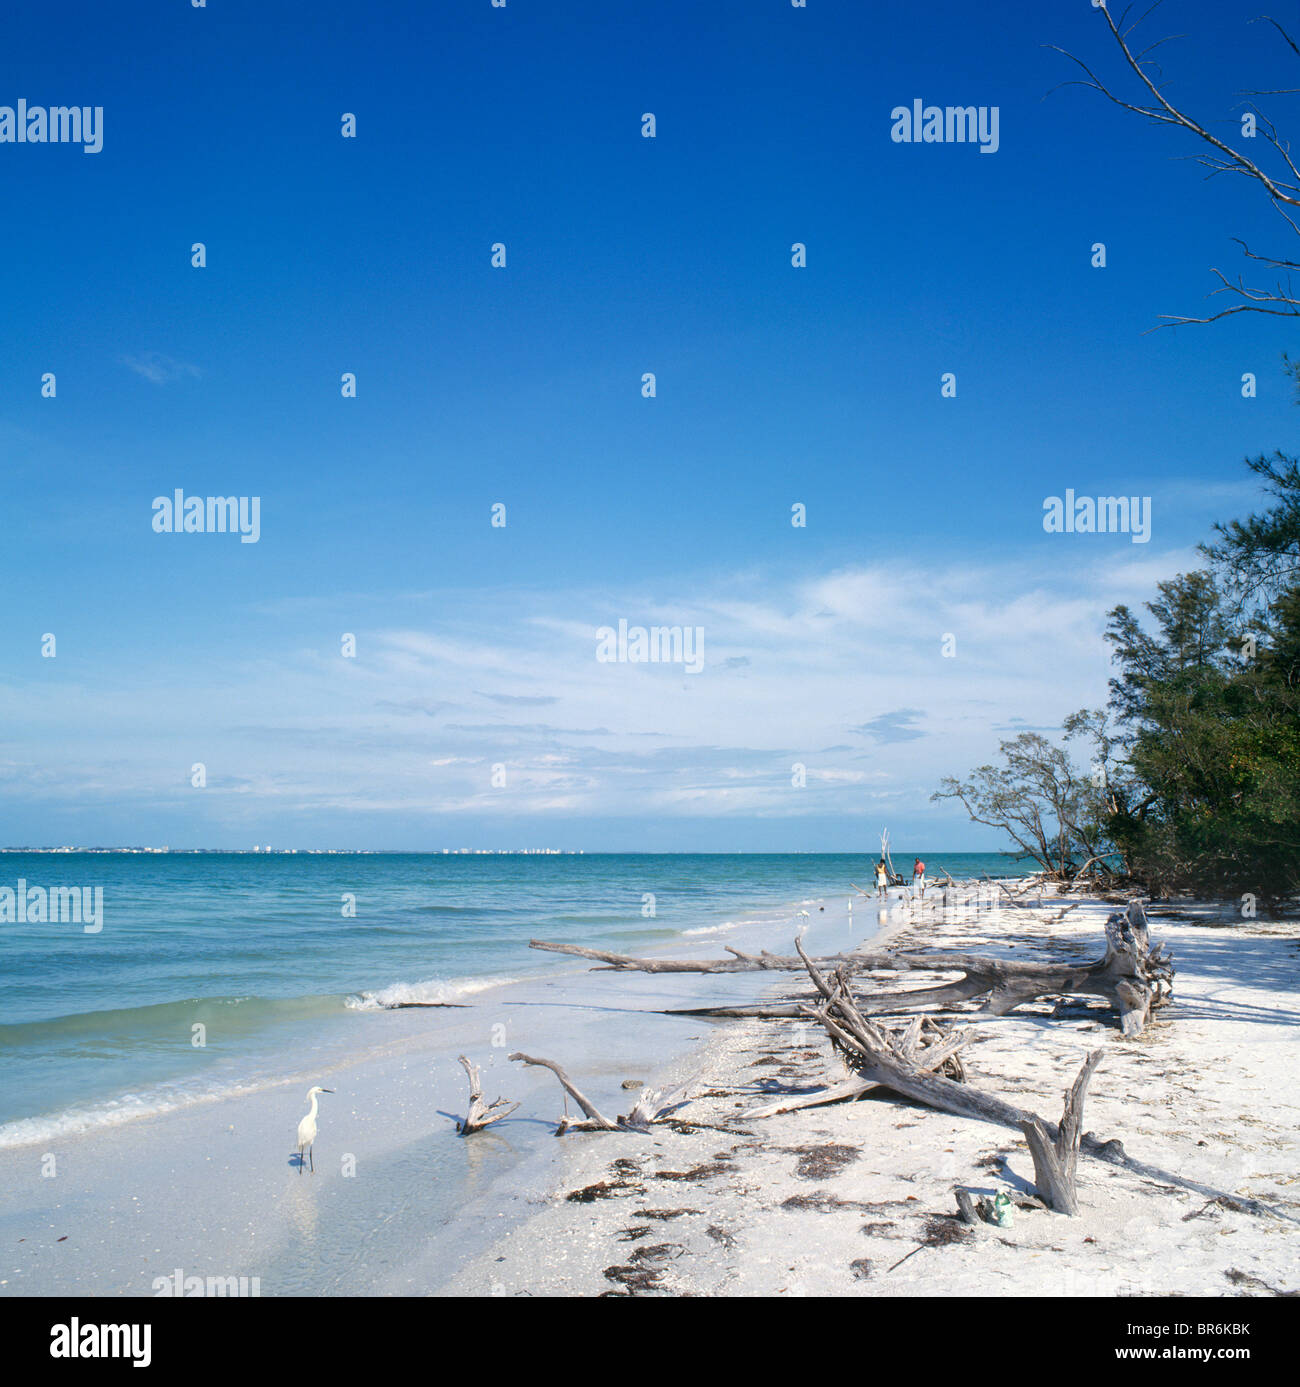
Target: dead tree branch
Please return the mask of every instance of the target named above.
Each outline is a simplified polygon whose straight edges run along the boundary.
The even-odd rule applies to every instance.
[[[506,1117],[518,1107],[519,1103],[510,1103],[499,1097],[490,1105],[485,1105],[478,1067],[463,1054],[457,1057],[468,1077],[470,1093],[468,1110],[465,1119],[457,1124],[457,1132],[464,1137],[481,1130]]]
[[[1165,95],[1151,70],[1150,54],[1169,39],[1162,39],[1136,52],[1129,37],[1160,0],[1126,29],[1127,10],[1117,22],[1106,3],[1098,7],[1127,68],[1137,80],[1140,89],[1131,101],[1120,95],[1080,58],[1056,45],[1045,45],[1069,59],[1083,72],[1084,78],[1061,85],[1079,85],[1097,92],[1115,105],[1157,124],[1185,130],[1210,151],[1194,156],[1194,161],[1207,170],[1208,179],[1229,173],[1249,179],[1263,189],[1271,205],[1297,230],[1285,208],[1300,208],[1300,169],[1292,158],[1290,146],[1267,117],[1252,106],[1255,128],[1280,162],[1282,173],[1271,174],[1254,160],[1210,132],[1203,124],[1172,103]],[[1211,322],[1242,312],[1257,312],[1286,316],[1300,315],[1300,298],[1293,292],[1289,277],[1268,289],[1248,288],[1240,276],[1234,281],[1217,268],[1211,270],[1221,284],[1209,297],[1228,292],[1241,300],[1219,311],[1201,316],[1163,314],[1161,326]],[[1285,271],[1295,268],[1295,262],[1285,258],[1255,255],[1242,245],[1248,257]],[[1290,47],[1295,51],[1295,42],[1277,22],[1264,15]]]
[[[1083,1097],[1092,1071],[1101,1058],[1100,1050],[1090,1055],[1073,1088],[1062,1129],[1050,1131],[1037,1114],[1026,1112],[1001,1099],[945,1077],[921,1065],[920,1017],[902,1031],[891,1031],[872,1023],[859,1011],[850,992],[846,970],[840,969],[831,981],[824,976],[796,943],[811,979],[824,1000],[820,1007],[806,1007],[806,1013],[825,1027],[835,1050],[864,1087],[881,1086],[939,1109],[1033,1133],[1031,1140],[1040,1197],[1052,1208],[1069,1215],[1077,1212],[1072,1151],[1077,1156]]]
[[[550,1069],[555,1075],[567,1096],[572,1097],[587,1118],[587,1122],[583,1124],[572,1124],[568,1122],[566,1102],[565,1115],[560,1124],[561,1132],[571,1126],[583,1126],[590,1129],[607,1130],[618,1130],[618,1124],[604,1117],[595,1107],[574,1085],[563,1068],[556,1062],[548,1059],[530,1056],[521,1052],[514,1052],[508,1058],[512,1061],[517,1061],[529,1066],[540,1066]]]
[[[547,1068],[555,1074],[567,1096],[573,1098],[585,1115],[586,1121],[574,1122],[569,1120],[566,1101],[565,1112],[557,1127],[557,1136],[568,1130],[622,1130],[647,1131],[652,1124],[664,1120],[687,1102],[699,1080],[692,1080],[671,1090],[663,1091],[644,1088],[629,1114],[619,1116],[611,1122],[576,1087],[563,1068],[554,1061],[517,1052],[509,1056],[509,1060]]]
[[[703,973],[718,974],[763,971],[799,972],[804,967],[798,958],[777,956],[764,951],[755,956],[727,946],[730,959],[712,960],[685,960],[638,958],[565,943],[529,940],[529,948],[581,957],[603,964],[611,971],[637,971],[649,973]],[[868,967],[892,966],[882,961],[893,956],[883,951],[858,951],[828,956],[820,961],[827,964],[838,962],[856,962]]]

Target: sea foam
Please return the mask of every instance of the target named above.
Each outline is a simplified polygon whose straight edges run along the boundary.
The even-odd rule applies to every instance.
[[[520,980],[516,977],[501,975],[450,980],[434,979],[418,982],[398,982],[374,991],[365,991],[346,997],[345,1006],[351,1010],[367,1011],[389,1009],[404,1005],[429,1005],[455,1003],[467,996]]]

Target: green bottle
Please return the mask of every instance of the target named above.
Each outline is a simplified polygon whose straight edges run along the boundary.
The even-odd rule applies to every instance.
[[[1013,1205],[1009,1195],[1004,1190],[996,1195],[993,1202],[993,1209],[997,1224],[1001,1228],[1011,1228],[1013,1220]]]

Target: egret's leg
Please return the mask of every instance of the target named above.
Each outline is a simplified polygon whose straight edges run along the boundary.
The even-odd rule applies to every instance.
[[[314,1144],[308,1148],[310,1161],[311,1161],[311,1173],[314,1173]]]
[[[299,1156],[299,1173],[301,1176],[302,1170],[302,1157],[303,1151],[301,1147],[300,1147],[298,1152]]]

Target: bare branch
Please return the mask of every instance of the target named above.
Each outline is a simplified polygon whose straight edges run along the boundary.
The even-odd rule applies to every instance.
[[[1286,207],[1300,208],[1300,163],[1290,154],[1290,143],[1281,137],[1272,121],[1252,103],[1246,103],[1255,117],[1257,130],[1285,167],[1285,176],[1276,176],[1214,134],[1164,96],[1162,75],[1150,55],[1169,38],[1160,39],[1136,52],[1130,40],[1134,32],[1158,6],[1159,0],[1129,24],[1127,10],[1116,20],[1104,3],[1098,7],[1128,69],[1136,78],[1147,99],[1125,99],[1080,58],[1055,45],[1046,45],[1068,58],[1083,72],[1086,79],[1060,85],[1081,85],[1098,92],[1111,103],[1157,124],[1175,126],[1188,132],[1214,152],[1195,155],[1195,162],[1207,170],[1208,179],[1232,173],[1258,183],[1294,233],[1300,234],[1300,226],[1286,211]],[[1230,292],[1242,301],[1228,308],[1200,316],[1164,314],[1157,327],[1213,322],[1243,312],[1266,313],[1277,316],[1300,316],[1300,298],[1293,294],[1289,282],[1266,289],[1249,289],[1239,277],[1234,283],[1218,269],[1213,271],[1223,283],[1215,293]],[[1242,245],[1247,257],[1280,270],[1300,269],[1300,264],[1287,258],[1255,254]],[[1257,18],[1272,26],[1296,55],[1300,57],[1300,47],[1281,24],[1267,15]],[[1242,93],[1246,95],[1281,94],[1299,89]]]
[[[566,1094],[573,1098],[590,1122],[600,1130],[618,1130],[618,1124],[606,1119],[574,1085],[562,1067],[556,1062],[543,1058],[530,1056],[521,1052],[515,1052],[508,1057],[512,1061],[518,1061],[530,1066],[546,1067],[555,1074]]]
[[[1163,115],[1148,108],[1135,107],[1118,99],[1102,84],[1101,89],[1110,99],[1132,110],[1139,110],[1151,117],[1180,126],[1218,150],[1228,162],[1259,181],[1273,198],[1300,207],[1300,189],[1282,184],[1272,178],[1244,155],[1213,135],[1197,122],[1170,103],[1144,70],[1130,48],[1125,34],[1121,32],[1106,7],[1102,6],[1100,10],[1128,65],[1157,103]]]
[[[1300,56],[1300,47],[1281,26],[1277,21],[1268,16],[1257,16],[1249,21],[1250,23],[1261,22],[1266,22],[1274,27],[1294,53]]]
[[[506,1099],[500,1097],[488,1106],[484,1101],[478,1066],[462,1054],[457,1058],[466,1072],[470,1087],[469,1105],[465,1119],[456,1125],[460,1136],[467,1136],[481,1130],[506,1117],[518,1107],[518,1103],[508,1103]]]

